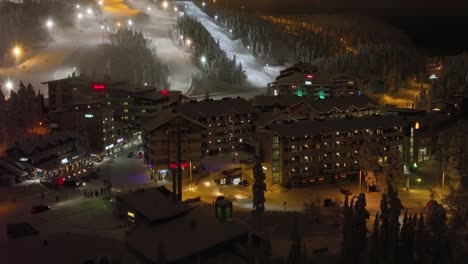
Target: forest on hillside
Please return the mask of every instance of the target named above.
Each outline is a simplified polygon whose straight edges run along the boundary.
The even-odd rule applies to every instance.
[[[277,16],[254,15],[243,12],[228,11],[220,8],[216,5],[206,5],[203,10],[209,15],[217,20],[219,24],[226,28],[232,29],[234,38],[239,38],[251,50],[252,54],[267,63],[274,64],[293,63],[300,61],[317,65],[320,70],[336,72],[345,72],[357,75],[364,78],[381,81],[385,87],[388,94],[396,93],[399,88],[407,86],[408,82],[415,78],[425,77],[424,73],[426,60],[411,43],[407,36],[395,28],[376,19],[364,16],[343,14],[323,15]],[[199,5],[199,1],[194,1]]]
[[[221,49],[218,42],[213,39],[213,38],[203,25],[198,21],[188,16],[183,16],[178,18],[174,31],[174,36],[181,46],[187,49],[191,54],[191,58],[194,64],[198,66],[202,74],[201,78],[224,82],[230,84],[245,84],[247,77],[242,67],[242,63],[237,63],[235,55],[232,59],[227,57],[226,53]],[[181,37],[182,37],[182,42],[180,42]]]
[[[111,45],[103,47],[106,58],[106,67],[110,75],[120,78],[122,80],[129,80],[131,84],[142,85],[146,84],[151,86],[162,87],[166,87],[168,83],[167,79],[169,75],[169,71],[167,67],[156,54],[156,49],[150,38],[145,38],[142,32],[127,28],[119,28],[118,31],[110,35]]]

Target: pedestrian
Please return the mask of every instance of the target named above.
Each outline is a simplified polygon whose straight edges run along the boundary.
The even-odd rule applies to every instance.
[[[41,192],[41,199],[44,200],[45,196],[44,192],[42,190]]]
[[[96,189],[95,191],[95,196],[98,197],[99,195],[98,191]]]
[[[84,198],[87,199],[87,191],[85,189],[84,194]]]
[[[100,189],[101,193],[101,197],[103,195],[104,191],[104,189],[102,188]]]

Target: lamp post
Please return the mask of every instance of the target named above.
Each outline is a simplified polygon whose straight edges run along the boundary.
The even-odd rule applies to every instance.
[[[417,189],[419,189],[419,185],[422,180],[420,179],[422,178],[418,178],[416,179],[417,185]]]
[[[15,46],[12,51],[13,54],[15,58],[16,64],[18,64],[19,58],[21,56],[22,52],[21,48],[19,46]]]

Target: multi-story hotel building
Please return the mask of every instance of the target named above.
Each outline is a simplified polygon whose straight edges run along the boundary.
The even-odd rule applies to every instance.
[[[206,135],[202,139],[202,149],[204,155],[212,155],[220,153],[231,152],[237,150],[250,150],[254,141],[254,127],[253,123],[258,110],[244,99],[240,98],[231,99],[227,98],[220,100],[194,101],[187,103],[180,104],[175,107],[176,111],[199,122],[207,127]]]
[[[189,178],[191,174],[198,175],[201,170],[202,148],[202,139],[206,133],[206,129],[205,125],[182,114],[176,112],[172,109],[168,109],[160,112],[154,117],[146,121],[142,126],[143,132],[143,143],[145,154],[145,161],[152,172],[156,180],[163,180],[175,174],[175,169],[177,169],[177,134],[180,134],[181,153],[181,157],[183,173],[182,178]]]
[[[406,123],[401,117],[390,116],[382,116],[378,117],[366,117],[350,119],[336,119],[321,121],[314,121],[310,120],[271,125],[256,131],[261,145],[264,162],[270,164],[272,169],[272,183],[292,187],[299,187],[324,182],[334,182],[353,177],[358,173],[360,169],[358,156],[361,146],[372,143],[380,144],[384,151],[388,151],[392,148],[398,148],[402,152],[403,136],[403,128]],[[381,160],[387,159],[384,155]]]
[[[323,99],[336,96],[348,96],[359,95],[366,92],[367,88],[367,82],[349,74],[343,73],[334,73],[321,71],[317,71],[315,67],[305,64],[297,64],[292,67],[282,70],[276,80],[268,85],[269,95],[277,96],[282,95],[295,95],[300,97],[307,96],[317,99]]]
[[[265,96],[261,95],[253,98],[252,105],[260,109],[265,112],[270,111],[281,111],[288,114],[288,116],[295,120],[302,119],[319,119],[342,118],[369,116],[381,114],[379,105],[367,96],[363,95],[359,96],[343,96],[328,98],[324,100],[316,100],[310,97],[298,97],[293,95],[271,96]]]

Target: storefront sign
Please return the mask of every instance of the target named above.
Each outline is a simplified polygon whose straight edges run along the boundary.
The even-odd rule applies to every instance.
[[[123,138],[119,138],[118,140],[117,138],[117,143],[120,143],[124,141]]]
[[[111,144],[107,146],[106,145],[105,150],[107,150],[111,149],[115,146],[112,144]]]
[[[28,161],[28,158],[24,157],[21,157],[20,160],[21,161],[23,162]]]
[[[80,157],[77,155],[78,156],[73,156],[72,159],[76,159]]]
[[[61,164],[65,164],[69,162],[70,161],[66,158],[61,160]]]
[[[85,114],[85,118],[92,118],[95,116],[92,114]]]

